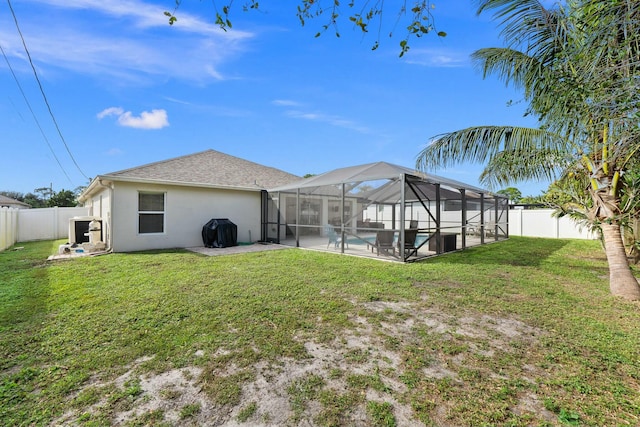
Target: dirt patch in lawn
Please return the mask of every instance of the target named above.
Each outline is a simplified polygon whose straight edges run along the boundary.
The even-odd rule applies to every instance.
[[[385,425],[416,426],[428,424],[441,426],[460,425],[453,402],[459,399],[453,390],[457,387],[461,394],[482,390],[481,382],[503,381],[535,384],[545,373],[533,364],[510,366],[505,360],[528,346],[536,346],[543,332],[516,319],[468,313],[452,316],[418,303],[369,302],[356,304],[351,329],[344,330],[327,342],[304,341],[307,357],[302,359],[259,360],[250,366],[239,366],[234,363],[204,363],[158,374],[141,373],[140,367],[149,359],[139,359],[120,377],[107,381],[94,380],[74,396],[75,401],[85,402],[55,421],[52,425],[79,425],[92,420],[117,425],[267,426]],[[533,391],[524,386],[502,402],[503,409],[534,424],[544,421],[554,424],[556,420]],[[228,355],[223,351],[210,355],[196,349],[196,355],[207,361]]]

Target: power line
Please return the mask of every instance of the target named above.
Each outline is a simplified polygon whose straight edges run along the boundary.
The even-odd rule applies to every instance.
[[[8,96],[8,98],[11,104],[16,112],[19,116],[22,121],[26,123],[25,119],[24,118],[11,98],[11,97]],[[6,55],[4,55],[4,52],[2,52],[5,57],[5,60],[8,62]],[[11,68],[10,64],[8,64],[10,69],[12,69]],[[0,48],[1,50],[1,45]]]
[[[66,141],[62,134],[51,108],[39,78],[37,72],[26,44],[25,40],[18,24],[17,18],[14,11],[10,0],[7,1],[11,12],[18,32],[22,41],[23,46],[27,55],[28,59],[41,93],[50,115],[55,125],[57,131],[71,159],[78,170],[85,179],[89,180],[89,178],[82,170],[78,164],[70,150]]]
[[[53,156],[58,164],[60,168],[73,187],[73,182],[62,165],[55,153],[35,114],[17,77],[12,67],[4,50],[0,44],[0,50],[17,85],[33,117],[33,118]]]

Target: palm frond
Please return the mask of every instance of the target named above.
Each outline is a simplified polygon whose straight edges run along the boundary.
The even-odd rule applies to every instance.
[[[473,62],[476,67],[482,70],[484,79],[490,75],[495,75],[507,85],[524,91],[524,97],[530,104],[531,108],[539,117],[544,118],[557,109],[561,108],[563,113],[574,108],[567,103],[573,104],[582,100],[574,96],[563,96],[569,93],[568,89],[572,82],[563,71],[547,65],[540,61],[538,57],[530,55],[521,51],[509,48],[485,48],[474,52],[471,56]],[[559,101],[564,104],[559,108]]]
[[[560,178],[571,163],[571,156],[564,152],[560,152],[554,149],[543,149],[541,150],[513,151],[503,151],[490,158],[479,178],[479,181],[490,189],[523,181],[537,181],[546,180],[550,181]]]
[[[637,129],[637,119],[640,108],[640,99],[637,95],[640,91],[640,2],[628,0],[613,0],[609,1],[589,1],[579,2],[574,15],[576,23],[573,40],[580,41],[569,44],[566,50],[568,56],[575,59],[573,63],[577,73],[581,76],[590,93],[589,104],[591,116],[624,121],[631,119],[631,125]]]
[[[507,48],[484,48],[476,51],[471,56],[474,65],[482,70],[484,79],[490,75],[495,75],[507,85],[511,84],[518,88],[526,89],[530,86],[529,81],[531,75],[542,70],[542,66],[537,59],[518,50]]]
[[[459,163],[468,162],[485,163],[503,151],[518,152],[550,151],[567,152],[572,149],[569,142],[560,135],[540,129],[506,126],[479,126],[436,136],[417,156],[416,167],[421,170],[427,170],[431,168],[446,167]]]
[[[575,46],[575,54],[588,56],[591,60],[582,64],[581,71],[589,73],[593,77],[599,76],[603,71],[613,73],[621,76],[630,71],[639,69],[640,43],[640,2],[625,0],[614,0],[605,2],[583,2],[579,9],[581,18],[577,28],[580,32],[580,36],[584,38],[585,42]],[[593,25],[595,21],[597,25]]]
[[[546,65],[547,60],[553,60],[556,51],[562,48],[567,39],[568,30],[565,24],[567,20],[561,19],[564,15],[563,10],[559,8],[548,9],[538,0],[478,0],[477,15],[489,10],[494,10],[494,19],[498,20],[502,30],[501,35],[507,43],[509,47],[519,49],[539,58]]]
[[[502,28],[502,35],[507,43],[507,48],[480,49],[472,55],[474,62],[482,68],[485,77],[490,74],[496,75],[507,84],[523,90],[525,99],[529,102],[529,110],[537,115],[550,131],[584,139],[584,125],[573,118],[585,115],[587,110],[585,82],[580,74],[576,74],[574,69],[564,54],[570,41],[574,42],[573,26],[567,18],[567,11],[560,7],[548,9],[538,0],[479,0],[478,13],[493,11],[494,17]]]

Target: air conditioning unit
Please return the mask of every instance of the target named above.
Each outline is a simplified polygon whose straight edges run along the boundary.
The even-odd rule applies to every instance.
[[[96,220],[102,224],[101,218],[92,216],[77,216],[69,219],[69,243],[73,244],[74,243],[80,244],[82,243],[89,242],[89,225],[92,221]],[[100,240],[103,241],[102,230]],[[101,226],[101,231],[103,228]]]

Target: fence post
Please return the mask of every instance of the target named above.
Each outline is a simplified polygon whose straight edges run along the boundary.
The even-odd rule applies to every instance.
[[[59,231],[58,216],[59,218],[59,210],[58,206],[54,206],[53,209],[53,213],[52,218],[53,222],[52,226],[53,234],[52,239],[58,239]]]
[[[16,209],[11,210],[12,218],[12,241],[11,245],[15,244],[17,242],[18,224],[18,218],[20,209]]]
[[[18,218],[17,213],[18,209],[3,207],[0,210],[0,252],[10,247],[16,243],[17,239],[17,224]]]
[[[0,251],[5,249],[6,248],[5,244],[8,237],[7,234],[6,226],[8,214],[7,216],[7,208],[1,207],[0,208]]]

